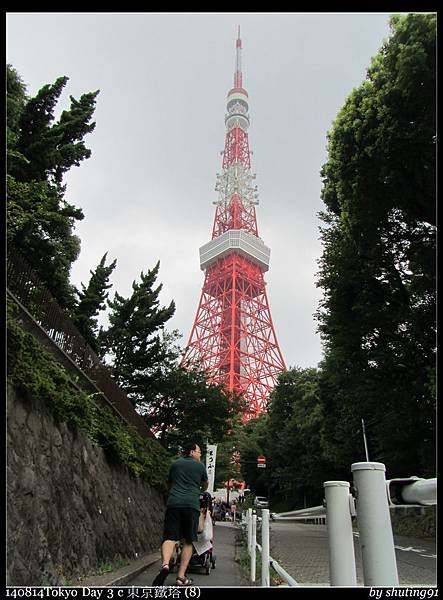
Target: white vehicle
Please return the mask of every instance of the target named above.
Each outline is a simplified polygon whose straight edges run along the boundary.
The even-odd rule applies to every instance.
[[[261,508],[261,509],[265,508],[265,509],[269,508],[268,498],[261,496],[256,496],[254,500],[254,506],[257,508]]]

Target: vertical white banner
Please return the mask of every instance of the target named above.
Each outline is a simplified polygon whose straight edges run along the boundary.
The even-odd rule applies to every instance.
[[[215,470],[217,445],[209,445],[208,443],[206,454],[206,468],[208,476],[209,483],[208,484],[208,492],[213,493],[214,491]]]

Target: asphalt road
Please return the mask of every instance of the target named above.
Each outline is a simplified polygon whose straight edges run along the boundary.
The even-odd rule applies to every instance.
[[[319,525],[303,524],[299,522],[272,522],[270,528],[270,554],[301,585],[329,586],[329,579],[328,541],[326,525]],[[394,536],[395,547],[400,585],[417,586],[433,586],[437,584],[436,577],[436,544],[434,539],[420,539],[398,536]],[[363,574],[358,532],[354,532],[354,542],[358,585],[363,585]]]

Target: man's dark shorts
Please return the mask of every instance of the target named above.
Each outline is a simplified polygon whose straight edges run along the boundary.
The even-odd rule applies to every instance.
[[[191,508],[167,508],[165,516],[163,537],[163,541],[168,540],[178,541],[184,538],[189,545],[190,543],[197,540],[198,530],[198,525],[200,513],[199,511]]]

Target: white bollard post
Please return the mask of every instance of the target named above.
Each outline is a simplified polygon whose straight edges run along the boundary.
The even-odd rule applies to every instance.
[[[352,526],[349,498],[349,491],[350,483],[343,481],[329,481],[324,482],[327,516],[326,520],[329,546],[329,558],[330,580],[331,586],[356,586],[357,582]]]
[[[257,515],[253,513],[252,518],[252,525],[251,554],[251,582],[255,582],[256,574],[256,533]]]
[[[252,508],[249,508],[247,514],[247,521],[248,541],[248,549],[249,555],[251,555],[252,549],[252,544],[251,539],[252,541]]]
[[[269,509],[262,509],[262,552],[261,575],[261,583],[262,587],[270,587],[269,558]]]
[[[375,462],[359,462],[351,465],[351,470],[354,475],[354,486],[357,492],[357,514],[363,566],[364,582],[365,586],[397,586],[399,582],[397,568],[391,521],[387,496],[384,464]]]

